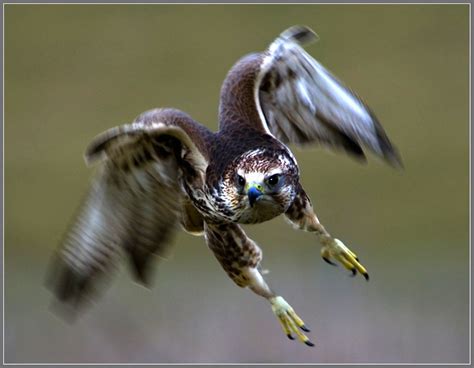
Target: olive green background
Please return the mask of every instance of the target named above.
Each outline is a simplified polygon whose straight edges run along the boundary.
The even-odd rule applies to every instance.
[[[5,361],[10,362],[468,362],[469,306],[468,158],[469,152],[469,7],[465,5],[5,5]],[[368,166],[318,148],[307,150],[294,149],[302,171],[302,181],[324,225],[356,252],[372,276],[368,284],[362,277],[350,278],[342,267],[332,268],[319,258],[320,247],[313,235],[293,230],[281,218],[245,229],[263,248],[267,282],[290,302],[311,329],[314,349],[286,339],[265,300],[232,284],[201,238],[179,233],[168,260],[160,263],[151,291],[132,282],[125,263],[103,296],[74,324],[66,324],[49,310],[51,296],[44,283],[51,254],[58,245],[86,189],[92,171],[85,166],[82,153],[93,136],[110,127],[128,122],[144,110],[159,106],[173,106],[188,112],[196,119],[215,130],[220,85],[232,64],[246,53],[262,50],[282,31],[293,24],[306,24],[315,29],[322,39],[307,50],[368,102],[403,156],[405,170],[396,172],[370,155]]]

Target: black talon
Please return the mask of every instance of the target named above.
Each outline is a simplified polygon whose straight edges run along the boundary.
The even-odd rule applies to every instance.
[[[287,337],[291,340],[295,340],[295,339],[291,334],[287,334]]]
[[[322,257],[324,261],[333,266],[337,266],[337,264],[336,264],[327,258],[326,257]]]
[[[305,325],[302,325],[301,327],[300,325],[300,329],[306,332],[310,332],[310,328],[309,330]]]
[[[307,346],[314,347],[315,346],[313,342],[312,344],[312,342],[308,340],[304,342]]]
[[[354,277],[355,276],[357,272],[356,268],[352,268],[354,269],[351,269],[352,274],[348,275],[351,277]]]
[[[368,273],[364,273],[363,275],[367,282],[368,280],[369,282],[369,274]]]
[[[360,262],[359,258],[357,257],[355,257],[355,260],[359,262]]]

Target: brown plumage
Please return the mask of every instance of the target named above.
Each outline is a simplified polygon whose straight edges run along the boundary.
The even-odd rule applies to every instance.
[[[293,155],[286,144],[319,144],[337,150],[342,150],[360,159],[365,159],[364,149],[368,149],[394,166],[401,166],[400,157],[374,115],[365,104],[300,47],[301,43],[315,40],[315,35],[308,27],[293,27],[281,34],[265,52],[250,54],[239,60],[229,72],[222,86],[219,110],[219,129],[215,134],[181,111],[173,109],[155,109],[141,114],[133,123],[110,129],[95,138],[86,151],[85,158],[89,164],[97,163],[97,170],[89,192],[76,219],[54,259],[50,285],[58,301],[74,312],[90,298],[103,276],[109,274],[122,256],[128,258],[137,281],[149,286],[154,256],[165,254],[178,224],[192,234],[205,236],[207,243],[224,269],[236,284],[268,299],[286,334],[292,339],[294,334],[309,347],[313,345],[300,330],[309,331],[287,302],[269,288],[260,273],[261,250],[245,233],[238,223],[259,223],[283,214],[295,227],[315,233],[322,244],[322,257],[329,262],[338,261],[355,274],[359,272],[368,279],[368,274],[355,255],[339,240],[332,237],[320,223],[313,210],[310,200],[299,182],[299,169]]]

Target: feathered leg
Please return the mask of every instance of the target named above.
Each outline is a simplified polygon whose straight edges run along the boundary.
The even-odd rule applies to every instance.
[[[236,224],[223,224],[217,225],[205,224],[205,235],[208,246],[214,253],[216,257],[230,278],[240,287],[248,287],[255,293],[265,298],[270,302],[273,312],[277,317],[286,335],[293,340],[292,333],[296,334],[300,341],[304,342],[307,346],[315,346],[301,330],[309,332],[301,318],[295,313],[293,309],[282,297],[278,295],[268,286],[259,270],[259,265],[262,258],[262,251],[255,242],[248,238],[240,226]]]
[[[299,229],[315,233],[322,245],[321,254],[322,258],[329,264],[336,265],[331,259],[335,259],[355,275],[358,272],[364,276],[367,281],[369,276],[365,268],[361,265],[357,256],[338,239],[332,237],[319,221],[314,211],[310,200],[302,187],[300,187],[299,191],[294,201],[285,214],[288,219]]]

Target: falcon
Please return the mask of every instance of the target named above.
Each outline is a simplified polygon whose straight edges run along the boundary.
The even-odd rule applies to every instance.
[[[149,287],[155,256],[164,254],[171,242],[173,234],[180,227],[193,235],[203,235],[208,246],[229,277],[240,287],[247,288],[268,301],[284,332],[291,339],[297,338],[308,346],[315,346],[306,335],[309,329],[284,298],[266,284],[261,267],[262,252],[256,242],[247,236],[241,225],[261,223],[282,215],[295,227],[315,234],[322,246],[321,257],[330,264],[340,263],[354,275],[358,273],[369,280],[368,273],[355,254],[340,240],[332,236],[318,220],[310,200],[300,182],[300,172],[296,159],[287,145],[320,145],[336,151],[341,151],[362,161],[366,160],[364,150],[370,151],[394,167],[402,167],[401,158],[372,111],[355,95],[318,62],[302,49],[302,45],[318,40],[318,36],[306,26],[294,26],[283,32],[265,51],[244,56],[229,71],[222,85],[219,108],[219,129],[214,133],[183,112],[172,108],[158,108],[139,115],[132,123],[112,128],[97,136],[87,148],[85,154],[86,163],[97,167],[90,187],[76,218],[55,255],[50,283],[56,302],[75,311],[97,293],[99,284],[123,256],[129,260],[134,277],[140,283]]]

